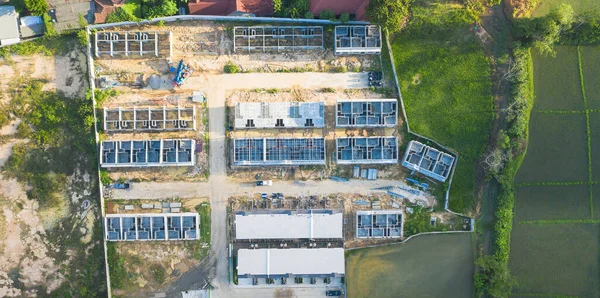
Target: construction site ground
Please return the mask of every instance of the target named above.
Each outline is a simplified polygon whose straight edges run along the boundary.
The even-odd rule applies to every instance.
[[[130,190],[114,189],[110,197],[117,204],[127,204],[127,200],[158,200],[172,198],[182,199],[208,197],[211,205],[211,244],[209,256],[204,262],[174,280],[168,289],[156,289],[155,294],[168,296],[202,287],[206,279],[215,287],[210,297],[325,297],[325,288],[290,289],[258,288],[242,288],[230,286],[227,229],[227,210],[230,197],[255,197],[262,193],[282,193],[286,196],[305,197],[325,195],[342,198],[347,225],[352,225],[355,210],[369,207],[352,203],[356,201],[370,201],[378,197],[383,208],[391,208],[391,198],[385,191],[374,189],[391,186],[411,187],[403,179],[410,173],[398,164],[362,167],[378,169],[378,180],[364,180],[352,179],[346,183],[327,179],[332,175],[350,178],[353,166],[336,166],[329,155],[334,149],[334,136],[397,136],[401,147],[404,141],[402,118],[396,129],[348,130],[335,129],[333,123],[334,103],[337,98],[379,98],[387,97],[369,89],[367,71],[381,71],[381,60],[379,56],[360,56],[338,57],[332,55],[332,41],[325,40],[326,49],[322,51],[239,54],[232,53],[231,30],[234,24],[195,21],[166,23],[162,26],[145,25],[132,27],[107,28],[106,30],[173,31],[173,63],[183,58],[195,71],[181,87],[173,87],[167,59],[98,59],[94,61],[96,78],[105,77],[120,94],[106,101],[107,105],[186,105],[192,93],[200,90],[206,97],[206,108],[208,113],[207,144],[209,175],[207,181],[180,181],[172,176],[163,177],[162,170],[151,169],[152,174],[132,184]],[[229,168],[228,148],[231,137],[246,136],[323,136],[327,138],[327,165],[295,168]],[[326,128],[319,130],[294,130],[227,131],[233,100],[264,101],[326,101]],[[429,207],[438,204],[435,196],[421,191],[410,203],[420,201]],[[370,241],[353,242],[354,232],[346,230],[348,247],[378,244]],[[241,73],[223,74],[223,67],[230,62],[238,66]],[[272,186],[256,187],[256,178],[274,180]],[[128,169],[125,176],[133,178]],[[433,191],[442,185],[432,185]]]
[[[66,188],[56,195],[60,198],[60,204],[52,207],[43,207],[37,202],[28,198],[27,193],[29,186],[14,179],[7,178],[7,173],[0,174],[0,297],[24,297],[45,296],[62,286],[68,279],[67,275],[78,270],[85,270],[80,259],[85,259],[101,243],[92,237],[93,232],[100,223],[99,202],[93,181],[94,177],[92,170],[77,163],[75,172],[66,178]],[[85,97],[87,79],[86,55],[81,51],[76,49],[62,55],[50,56],[35,54],[28,56],[12,56],[8,59],[0,58],[0,113],[7,113],[11,122],[0,129],[0,168],[4,165],[12,154],[15,146],[30,143],[28,136],[19,136],[16,129],[22,120],[7,112],[14,92],[25,92],[19,89],[33,80],[43,81],[42,91],[56,91],[68,98]],[[74,157],[71,161],[62,160],[53,162],[75,162],[80,159]],[[65,246],[67,240],[70,244]]]

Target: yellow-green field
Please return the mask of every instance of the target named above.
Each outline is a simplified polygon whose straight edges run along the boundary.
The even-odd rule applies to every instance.
[[[347,253],[346,260],[346,273],[348,297],[357,298],[375,297],[380,298],[413,297],[438,297],[455,298],[472,297],[473,293],[473,283],[474,265],[471,233],[457,234],[425,235],[416,237],[402,244],[373,248],[354,250]]]

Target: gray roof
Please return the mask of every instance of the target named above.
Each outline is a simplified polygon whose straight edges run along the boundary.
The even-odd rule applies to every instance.
[[[0,44],[3,44],[2,40],[12,39],[19,38],[18,19],[18,15],[15,10],[15,6],[0,6],[0,28],[2,28],[0,31]]]
[[[20,18],[20,25],[21,37],[24,38],[38,36],[43,35],[44,31],[44,26],[42,18],[38,16],[28,16]]]
[[[343,216],[341,212],[324,212],[324,210],[318,210],[314,212],[310,211],[305,213],[262,213],[236,214],[235,219],[235,233],[236,239],[316,239],[343,238]]]
[[[240,249],[238,252],[238,263],[237,265],[238,275],[255,275],[310,274],[345,274],[344,252],[344,248],[292,248],[290,249]]]

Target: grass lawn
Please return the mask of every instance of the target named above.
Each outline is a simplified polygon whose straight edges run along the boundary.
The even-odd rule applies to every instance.
[[[579,13],[591,10],[594,8],[600,9],[600,3],[596,0],[542,0],[540,5],[536,9],[531,16],[536,17],[543,16],[547,14],[551,11],[558,6],[563,3],[571,5],[576,13]]]
[[[473,297],[473,254],[470,234],[460,234],[430,235],[418,236],[405,243],[381,247],[356,250],[348,252],[346,258],[346,270],[348,297],[360,298],[373,297],[383,298],[390,297],[449,297]]]
[[[585,184],[583,185],[555,186],[536,186],[518,187],[516,193],[516,207],[515,220],[517,223],[521,221],[542,220],[582,219],[589,219],[590,215],[589,192],[589,185]]]
[[[596,46],[581,46],[580,50],[582,62],[582,71],[585,82],[585,86],[588,108],[593,109],[600,109],[600,47]],[[600,131],[600,127],[598,127],[597,131]]]
[[[598,224],[564,224],[530,225],[516,224],[513,228],[511,243],[510,269],[520,282],[514,292],[523,294],[530,293],[544,294],[537,297],[553,297],[557,295],[565,295],[581,297],[599,297],[598,268],[598,253],[600,248],[599,241],[600,229]]]
[[[529,144],[525,158],[515,178],[517,183],[528,182],[557,182],[588,181],[586,127],[585,114],[547,114],[532,112],[530,120]]]
[[[535,92],[536,98],[534,110],[584,110],[584,103],[579,76],[579,72],[577,51],[577,47],[555,46],[556,53],[556,57],[548,56],[544,56],[537,51],[532,51],[534,68]]]
[[[211,238],[211,209],[209,203],[204,203],[196,207],[196,209],[200,216],[200,230],[201,236],[200,240],[201,242],[210,244]]]
[[[460,6],[449,4],[434,4],[428,3],[415,3],[413,10],[413,19],[407,31],[394,36],[391,42],[400,85],[411,130],[416,133],[429,137],[442,144],[458,151],[460,155],[451,188],[450,209],[459,212],[469,212],[474,206],[475,176],[475,168],[485,148],[493,119],[493,99],[491,91],[490,66],[479,41],[470,28],[471,21]]]

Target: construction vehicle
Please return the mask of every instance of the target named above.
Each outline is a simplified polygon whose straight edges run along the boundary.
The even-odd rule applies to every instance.
[[[170,72],[175,73],[175,77],[173,79],[173,83],[175,87],[179,87],[180,86],[186,81],[188,77],[190,77],[194,70],[187,64],[186,63],[185,64],[183,59],[181,59],[179,63],[177,68],[175,68],[173,62],[169,62],[169,66]]]

